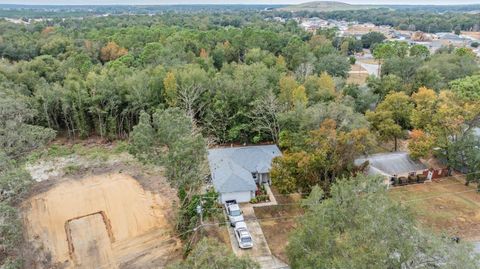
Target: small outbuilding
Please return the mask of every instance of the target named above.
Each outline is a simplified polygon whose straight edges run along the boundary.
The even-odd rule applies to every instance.
[[[240,203],[243,202],[249,202],[255,195],[257,189],[257,185],[264,184],[270,184],[270,171],[273,158],[281,155],[279,148],[275,145],[262,145],[258,146],[254,146],[236,147],[208,149],[208,158],[212,181],[214,188],[219,194],[219,199],[222,204],[229,200],[235,200]]]

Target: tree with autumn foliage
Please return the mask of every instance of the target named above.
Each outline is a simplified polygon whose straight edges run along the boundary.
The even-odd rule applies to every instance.
[[[102,48],[101,49],[100,54],[100,58],[103,63],[108,62],[116,59],[127,54],[128,54],[128,50],[125,48],[120,47],[118,44],[113,41],[106,43],[106,45]]]
[[[177,83],[174,72],[168,72],[163,82],[165,90],[164,92],[165,98],[166,103],[170,106],[173,107],[177,105]]]
[[[412,99],[415,105],[411,117],[413,127],[422,130],[415,133],[409,143],[409,147],[415,156],[426,156],[434,148],[436,149],[434,153],[438,156],[446,160],[449,166],[468,171],[475,171],[477,166],[476,161],[472,162],[480,152],[475,145],[475,139],[474,130],[480,126],[480,98],[478,94],[478,88],[474,86],[479,83],[480,78],[470,77],[463,79],[457,80],[451,83],[451,90],[444,90],[437,94],[432,90],[421,88],[417,93],[412,95]]]
[[[294,104],[293,97],[292,99],[294,90],[298,88],[299,86],[296,80],[291,76],[284,76],[280,78],[279,85],[280,91],[278,99],[279,99],[280,104],[286,107],[287,108],[292,108]]]
[[[362,128],[353,130],[348,132],[339,130],[335,121],[327,118],[321,125],[319,129],[309,132],[307,136],[303,138],[300,148],[296,148],[291,151],[287,148],[282,156],[274,159],[271,172],[272,184],[279,189],[282,193],[286,193],[298,191],[302,192],[309,191],[312,186],[319,185],[327,192],[336,178],[349,175],[354,172],[354,167],[353,162],[358,156],[363,155],[370,151],[374,143],[372,136],[368,129]]]
[[[418,91],[411,96],[415,106],[412,112],[411,118],[411,122],[414,127],[418,129],[422,129],[426,128],[431,121],[433,117],[437,103],[438,99],[436,92],[434,90],[423,87],[421,87]]]
[[[297,87],[292,91],[292,95],[291,99],[293,103],[294,106],[306,106],[308,102],[308,96],[307,98],[305,87],[302,85]]]
[[[418,129],[414,129],[410,134],[410,138],[408,146],[410,156],[415,159],[424,158],[429,156],[431,152],[432,148],[434,144],[434,140],[432,136],[428,135],[423,131]]]

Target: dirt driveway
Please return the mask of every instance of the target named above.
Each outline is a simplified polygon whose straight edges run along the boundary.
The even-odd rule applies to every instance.
[[[241,206],[247,226],[253,238],[254,246],[252,249],[240,249],[238,246],[237,241],[234,234],[233,228],[230,227],[229,230],[230,239],[233,251],[238,256],[248,256],[259,263],[262,269],[272,269],[289,268],[287,264],[284,263],[274,256],[271,252],[268,245],[259,222],[256,217],[253,208],[252,204],[242,204]]]

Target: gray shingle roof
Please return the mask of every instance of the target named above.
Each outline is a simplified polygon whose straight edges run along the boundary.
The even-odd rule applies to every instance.
[[[256,185],[251,173],[269,173],[271,166],[272,158],[282,155],[280,151],[276,145],[263,145],[261,146],[233,147],[231,148],[218,148],[208,150],[208,159],[214,187],[219,192],[224,193],[231,192],[252,191],[256,191]]]
[[[356,165],[360,165],[368,160],[369,162],[369,167],[368,174],[377,174],[381,175],[390,176],[402,174],[415,171],[422,170],[427,168],[425,165],[418,161],[411,159],[407,152],[395,152],[391,153],[385,153],[375,154],[362,158],[356,159],[355,162]]]

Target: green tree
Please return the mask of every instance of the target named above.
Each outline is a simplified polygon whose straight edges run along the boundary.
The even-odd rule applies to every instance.
[[[391,92],[386,97],[384,101],[380,103],[374,112],[368,111],[366,116],[372,125],[373,130],[375,130],[380,138],[385,141],[393,139],[394,141],[394,150],[398,151],[398,139],[404,136],[404,130],[410,128],[410,119],[413,107],[409,96],[402,92]]]
[[[431,56],[429,61],[424,63],[423,67],[433,70],[437,70],[442,78],[447,82],[468,76],[472,75],[479,70],[479,65],[475,62],[475,58],[473,58],[468,55],[463,56],[454,54],[445,53],[436,54]]]
[[[409,54],[412,57],[417,57],[417,60],[422,60],[427,58],[430,54],[430,52],[426,46],[417,44],[410,47]]]
[[[10,89],[0,88],[0,116],[0,152],[4,152],[8,156],[12,158],[17,158],[32,150],[42,146],[52,140],[55,136],[55,132],[50,129],[30,124],[29,123],[36,115],[36,111],[30,107],[28,99],[19,93],[12,92]]]
[[[285,57],[287,64],[288,68],[291,70],[295,70],[303,63],[308,62],[309,56],[309,51],[307,46],[300,38],[295,36],[288,43],[284,48],[283,50],[283,54]]]
[[[130,133],[130,137],[129,152],[143,162],[147,162],[153,158],[157,158],[155,157],[162,153],[158,151],[158,147],[155,140],[155,131],[152,126],[151,121],[150,115],[145,112],[141,112],[138,124],[134,126],[132,132]]]
[[[418,68],[421,66],[422,62],[416,57],[400,57],[394,56],[387,59],[383,62],[381,70],[382,76],[390,75],[394,75],[398,77],[402,80],[402,84],[405,85],[401,88],[412,90],[408,89],[410,88]]]
[[[385,35],[379,32],[373,32],[375,31],[362,35],[361,39],[363,46],[363,47],[368,49],[373,47],[377,44],[381,43],[386,39]]]
[[[166,166],[166,176],[170,183],[178,189],[178,195],[180,199],[180,208],[184,209],[195,207],[198,203],[199,188],[206,174],[206,144],[200,132],[197,131],[191,120],[184,111],[178,108],[169,108],[164,110],[157,110],[152,117],[152,124],[150,124],[150,116],[145,113],[141,114],[140,121],[138,125],[134,127],[131,138],[132,142],[130,146],[129,150],[134,156],[147,163],[154,163]],[[177,229],[182,233],[189,231],[197,225],[197,219],[192,216],[192,210],[179,210],[177,221]],[[186,248],[191,247],[188,243]],[[185,235],[184,239],[189,237]]]
[[[314,63],[315,67],[315,72],[318,74],[325,72],[333,76],[339,77],[346,78],[351,67],[348,57],[336,54],[328,54],[318,58],[316,62]]]
[[[402,129],[400,125],[396,124],[390,111],[374,111],[376,112],[367,111],[366,116],[371,124],[372,128],[377,134],[380,139],[384,141],[388,141],[392,139],[394,140],[394,149],[396,152],[398,148],[398,144],[397,140],[405,135],[405,133]]]
[[[11,252],[17,248],[22,240],[22,226],[21,222],[18,217],[16,209],[4,202],[0,202],[0,245],[2,249],[0,253],[7,252]]]
[[[400,91],[403,89],[403,85],[401,80],[402,79],[397,76],[392,74],[379,78],[372,76],[370,76],[367,80],[367,86],[371,89],[374,94],[378,95],[378,101],[382,101],[389,93],[393,91],[396,92]]]
[[[453,81],[450,83],[450,87],[452,91],[462,98],[473,101],[479,101],[480,99],[480,75],[475,75],[473,76],[467,77]]]
[[[298,227],[291,235],[287,247],[287,254],[292,268],[425,268],[475,268],[479,266],[478,254],[474,254],[472,247],[464,243],[454,244],[447,238],[441,238],[425,231],[420,228],[409,209],[390,198],[382,178],[371,178],[363,176],[358,176],[349,180],[340,180],[331,187],[331,198],[322,199],[323,195],[320,189],[314,189],[308,199],[303,203],[307,210]]]

